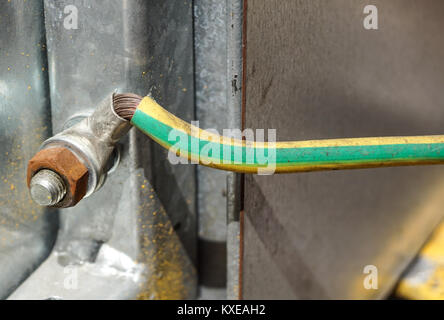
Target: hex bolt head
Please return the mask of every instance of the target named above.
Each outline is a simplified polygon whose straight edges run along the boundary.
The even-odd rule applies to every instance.
[[[61,177],[56,173],[50,170],[45,169],[40,171],[32,177],[30,184],[30,190],[31,198],[38,204],[42,206],[52,206],[58,203],[62,200],[66,193],[66,187],[65,183]]]
[[[59,148],[50,148],[39,151],[28,163],[27,181],[30,192],[31,198],[40,205],[52,207],[64,208],[74,206],[85,196],[88,185],[88,169],[80,161],[75,154],[66,148],[61,147]]]

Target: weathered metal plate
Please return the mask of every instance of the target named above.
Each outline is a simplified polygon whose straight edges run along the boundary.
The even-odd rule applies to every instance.
[[[195,166],[170,166],[165,150],[152,143],[142,133],[132,130],[120,144],[121,156],[120,165],[100,190],[74,207],[60,212],[61,222],[56,245],[52,255],[40,267],[13,295],[11,299],[43,299],[55,296],[67,299],[135,299],[182,299],[195,297],[197,289],[196,249]],[[52,119],[54,133],[60,132],[73,117],[91,112],[103,98],[115,90],[152,96],[172,112],[189,121],[194,119],[193,48],[193,27],[192,6],[190,1],[103,1],[64,0],[60,1],[44,1],[48,53]],[[70,268],[79,275],[78,290],[66,290],[66,268]],[[76,27],[66,23],[66,17],[75,12],[78,19]]]
[[[371,1],[379,10],[379,30],[366,30],[363,26],[365,2],[349,0],[248,0],[246,64],[246,128],[276,128],[278,140],[298,140],[347,137],[442,134],[444,113],[444,94],[441,86],[444,81],[444,44],[442,40],[444,2],[437,0],[422,1],[414,0]],[[274,176],[247,176],[245,186],[245,208],[243,270],[243,298],[348,298],[381,298],[387,294],[442,216],[444,204],[444,167],[436,166],[293,174]],[[365,290],[363,269],[367,264],[378,267],[378,290]]]
[[[58,218],[53,211],[44,210],[33,203],[29,196],[26,180],[26,167],[29,159],[51,132],[49,93],[47,77],[46,48],[44,28],[43,1],[0,1],[0,147],[0,299],[6,298],[48,255],[55,240]]]

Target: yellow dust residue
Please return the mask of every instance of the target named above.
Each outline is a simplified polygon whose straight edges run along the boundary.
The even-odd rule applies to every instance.
[[[186,299],[191,297],[196,279],[196,272],[180,240],[175,232],[167,214],[156,197],[156,200],[149,194],[148,187],[144,191],[146,198],[152,199],[139,208],[139,217],[142,222],[141,238],[142,246],[142,253],[138,260],[146,265],[149,272],[146,283],[141,286],[138,299],[165,300]]]
[[[7,118],[16,125],[9,136],[11,137],[8,144],[8,149],[3,151],[5,156],[5,160],[0,167],[0,208],[1,208],[14,214],[6,217],[0,216],[0,223],[1,227],[9,229],[19,229],[23,226],[30,225],[39,219],[45,211],[39,207],[31,200],[26,182],[26,171],[28,158],[38,149],[43,140],[47,135],[47,128],[39,117],[29,117],[29,115],[17,115],[17,116]],[[12,239],[6,239],[6,244],[11,245]]]

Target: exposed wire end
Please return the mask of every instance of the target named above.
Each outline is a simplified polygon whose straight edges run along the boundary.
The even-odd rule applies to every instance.
[[[131,93],[125,93],[121,94],[113,94],[113,104],[114,110],[118,116],[126,120],[131,121],[132,118],[138,106],[143,99],[141,96]]]

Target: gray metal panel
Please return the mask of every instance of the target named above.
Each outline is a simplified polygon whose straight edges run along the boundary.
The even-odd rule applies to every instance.
[[[57,216],[53,211],[43,210],[31,202],[26,184],[26,170],[27,162],[41,143],[51,132],[47,76],[43,7],[42,1],[1,1],[0,6],[0,144],[0,263],[0,298],[4,298],[24,280],[48,255],[55,239],[57,224]]]
[[[171,166],[167,160],[166,152],[134,129],[121,144],[121,162],[116,172],[110,175],[103,188],[75,207],[61,211],[61,225],[54,255],[43,264],[30,280],[15,292],[13,299],[58,296],[64,298],[113,298],[181,299],[195,297],[197,278],[195,267],[196,249],[195,170],[192,166]],[[77,114],[88,113],[107,95],[116,89],[122,92],[133,92],[143,95],[150,93],[161,104],[187,121],[194,118],[192,6],[189,1],[96,1],[61,1],[45,1],[53,124],[55,132],[61,131],[66,121]],[[74,291],[67,291],[62,282],[64,265],[74,265],[80,276],[89,281]],[[66,16],[64,7],[73,4],[78,10],[78,29],[66,30],[62,24]],[[131,276],[129,281],[118,281],[121,271]],[[131,263],[116,264],[115,259],[127,261]]]
[[[368,31],[363,28],[363,9],[366,2],[350,0],[253,0],[248,2],[247,23],[247,54],[246,125],[251,128],[276,128],[278,140],[294,140],[373,136],[443,134],[444,98],[442,87],[444,80],[444,44],[442,40],[444,2],[439,0],[413,0],[371,1],[379,10],[379,31]],[[442,166],[293,174],[274,176],[246,176],[243,272],[243,298],[382,298],[389,292],[400,274],[442,216],[444,171]],[[363,285],[365,265],[376,265],[379,271],[379,290],[366,290]]]
[[[226,0],[227,4],[227,80],[229,84],[228,90],[226,91],[228,104],[232,114],[230,127],[235,128],[242,128],[242,94],[244,85],[243,80],[244,76],[243,69],[243,32],[244,0]],[[239,299],[241,296],[240,262],[241,258],[240,247],[240,215],[242,195],[241,188],[242,175],[235,173],[230,173],[227,177],[227,299]]]
[[[195,0],[194,5],[195,80],[196,92],[196,115],[201,128],[218,130],[240,128],[240,118],[241,108],[240,99],[241,77],[241,68],[240,59],[242,50],[241,43],[241,24],[242,0]],[[232,177],[236,174],[199,166],[198,171],[199,244],[199,273],[201,285],[201,298],[206,299],[210,298],[215,299],[226,298],[227,293],[225,289],[227,282],[231,283],[231,271],[226,269],[227,263],[237,274],[236,265],[237,255],[229,253],[234,246],[227,247],[227,241],[233,237],[234,233],[227,238],[227,199],[231,194],[233,202],[238,202],[239,198],[238,188],[227,184],[227,177]],[[239,179],[230,179],[234,184]],[[229,187],[233,191],[230,195]]]
[[[196,117],[201,128],[222,130],[229,127],[231,114],[227,104],[226,92],[227,88],[227,81],[226,18],[226,1],[214,0],[196,0],[194,4],[195,66],[196,101]],[[226,283],[226,186],[226,172],[200,166],[197,170],[198,175],[199,249],[199,279],[201,286],[200,298],[209,299],[221,299],[226,297],[225,287]]]

